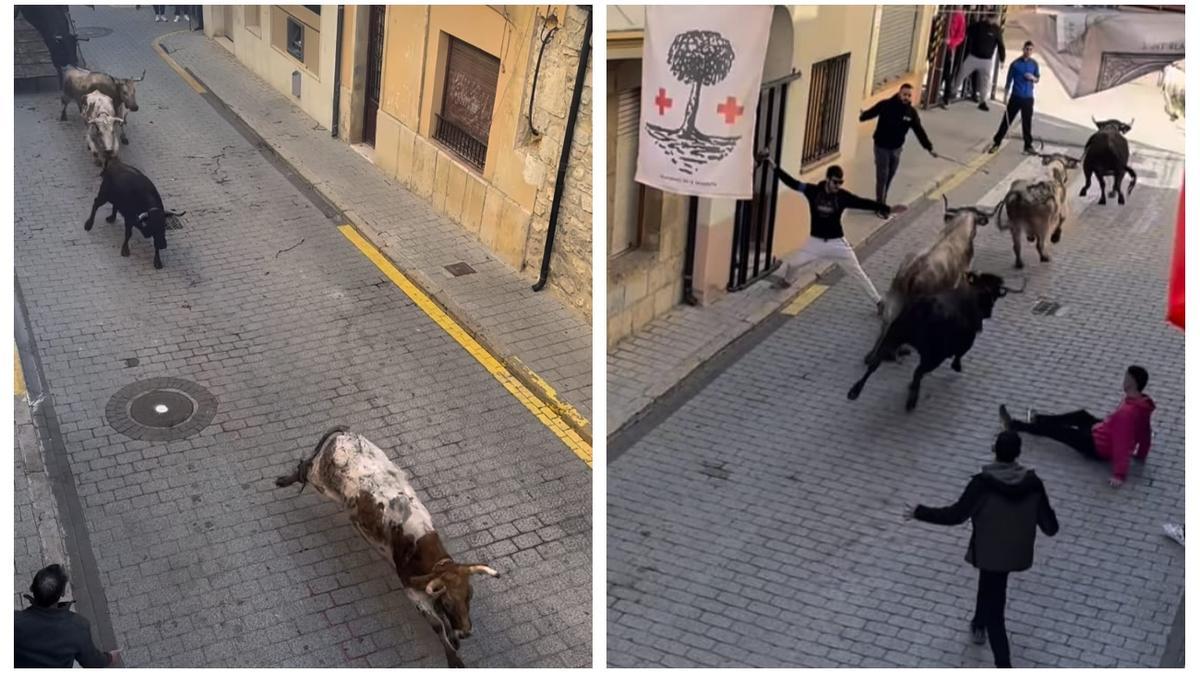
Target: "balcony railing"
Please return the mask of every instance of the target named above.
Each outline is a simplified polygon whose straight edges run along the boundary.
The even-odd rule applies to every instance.
[[[478,139],[462,128],[438,114],[435,114],[436,124],[434,138],[465,161],[480,170],[484,168],[487,150],[487,143]]]

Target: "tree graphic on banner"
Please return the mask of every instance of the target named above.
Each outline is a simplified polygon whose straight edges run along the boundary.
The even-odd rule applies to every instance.
[[[730,154],[741,136],[710,136],[696,128],[696,119],[700,106],[700,95],[703,87],[717,84],[728,76],[736,56],[731,43],[718,32],[695,30],[676,35],[668,51],[667,59],[671,74],[680,81],[691,86],[683,120],[678,128],[669,128],[647,123],[647,131],[669,160],[685,174],[692,174],[699,166],[723,159]],[[716,110],[725,117],[726,123],[732,125],[744,111],[744,106],[737,106],[737,101],[731,97]],[[661,117],[672,103],[661,88],[655,102]]]

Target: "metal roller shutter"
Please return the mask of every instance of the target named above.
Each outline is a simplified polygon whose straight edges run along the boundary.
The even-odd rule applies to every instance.
[[[882,9],[873,76],[873,88],[877,90],[882,85],[909,72],[911,65],[917,22],[918,6],[910,5],[885,5]]]
[[[495,99],[500,63],[498,59],[460,40],[451,38],[447,67],[442,116],[468,133],[481,143],[486,144],[490,134],[491,120]]]

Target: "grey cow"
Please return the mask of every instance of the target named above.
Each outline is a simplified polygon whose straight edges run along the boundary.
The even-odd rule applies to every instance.
[[[116,116],[127,122],[129,112],[139,110],[136,95],[136,83],[145,79],[145,69],[139,78],[117,79],[105,73],[83,69],[72,65],[63,68],[63,87],[61,97],[62,108],[59,121],[66,121],[66,111],[69,104],[73,102],[77,105],[81,116],[84,112],[86,95],[93,91],[99,91],[112,99],[115,108]],[[120,139],[123,144],[129,144],[125,131],[127,124],[123,123],[120,130]]]

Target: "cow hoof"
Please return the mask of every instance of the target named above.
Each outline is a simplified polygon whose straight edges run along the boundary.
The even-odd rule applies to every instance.
[[[114,223],[116,218],[115,214],[114,214],[107,217],[105,217],[105,222],[110,223]]]
[[[123,145],[128,145],[129,143],[128,139],[123,137],[120,140]]]
[[[1026,237],[1026,241],[1031,243],[1036,241],[1036,237],[1034,236],[1030,235]]]
[[[125,248],[121,250],[121,256],[124,257],[129,257],[130,253],[128,248]]]
[[[911,397],[906,401],[905,408],[905,412],[912,412],[915,408],[917,404],[916,397]]]
[[[955,361],[950,365],[953,371],[961,373],[963,369],[962,370],[962,365],[960,361]]]
[[[1043,262],[1048,262],[1050,261],[1050,257],[1045,255],[1041,255],[1040,257],[1040,261]]]
[[[855,386],[848,392],[847,396],[848,400],[855,401],[859,396],[861,392],[861,387]]]
[[[163,269],[164,265],[161,261],[155,261],[154,264],[154,268],[159,270]]]
[[[1021,260],[1017,260],[1014,266],[1017,269],[1022,269],[1024,268],[1024,264]]]
[[[1080,190],[1079,195],[1081,197],[1086,196],[1087,192],[1087,188],[1084,188]]]
[[[1052,244],[1056,244],[1060,242],[1061,236],[1061,231],[1056,231],[1051,235],[1050,241]]]
[[[1106,205],[1106,203],[1107,203],[1105,199],[1101,199],[1099,202],[1099,205]]]
[[[1123,205],[1125,204],[1125,200],[1123,196],[1118,196],[1118,203],[1119,205]]]

